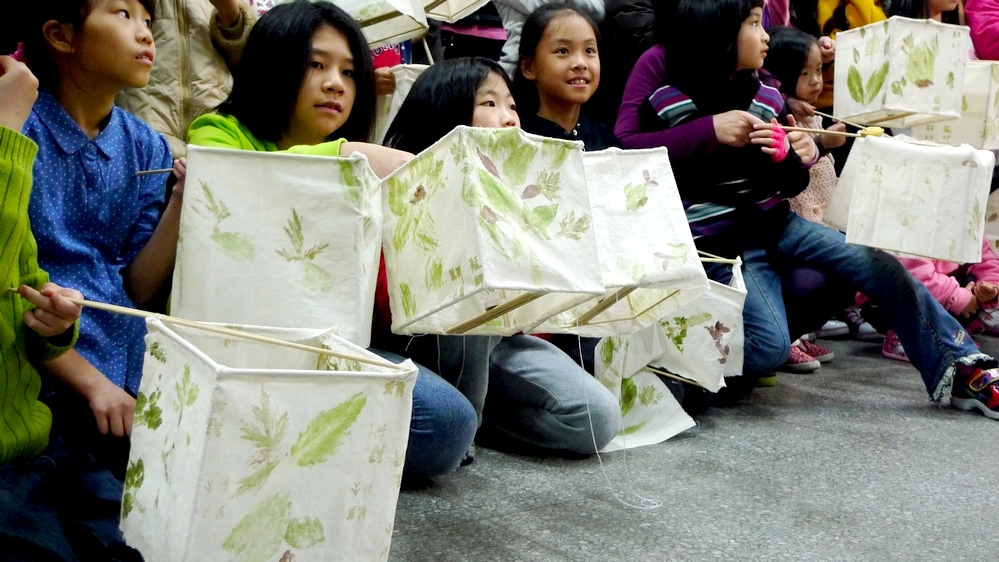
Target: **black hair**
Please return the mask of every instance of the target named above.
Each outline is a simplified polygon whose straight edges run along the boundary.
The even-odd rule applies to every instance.
[[[388,131],[384,142],[386,146],[413,153],[421,152],[459,125],[471,126],[475,107],[474,100],[478,90],[491,73],[498,75],[511,87],[510,79],[497,62],[483,57],[462,57],[438,62],[427,69],[417,78]]]
[[[711,98],[722,93],[738,66],[738,37],[741,27],[754,8],[762,8],[765,0],[681,0],[670,23],[665,43],[667,76],[671,85],[675,86],[694,101],[702,109],[708,109],[696,98]]]
[[[899,16],[916,19],[929,19],[931,16],[930,0],[892,0],[888,13],[888,17]],[[942,13],[942,23],[959,24],[959,9],[956,9]]]
[[[789,96],[794,96],[798,80],[812,48],[818,43],[815,37],[796,28],[784,26],[777,26],[767,31],[770,36],[769,51],[764,62],[764,68],[774,76],[780,83],[780,91]]]
[[[375,92],[373,67],[368,45],[360,28],[353,18],[342,9],[328,1],[295,0],[289,3],[277,5],[258,20],[251,31],[241,58],[233,74],[233,87],[230,95],[217,109],[236,118],[259,139],[276,142],[288,129],[301,86],[308,72],[314,33],[323,26],[329,25],[344,35],[354,58],[353,76],[356,86],[356,96],[348,118],[335,133],[336,137],[354,141],[369,141],[375,114]]]
[[[49,20],[72,26],[76,30],[82,29],[83,24],[91,12],[93,0],[30,0],[25,2],[11,2],[9,7],[4,7],[6,14],[4,25],[0,26],[0,54],[6,55],[12,53],[19,42],[23,42],[26,61],[33,74],[38,78],[40,86],[55,90],[59,83],[59,74],[47,42],[43,34],[43,27]],[[140,4],[148,11],[151,20],[155,18],[154,0],[139,0]]]
[[[518,66],[514,73],[512,93],[518,102],[518,112],[527,115],[534,115],[539,109],[540,101],[536,84],[526,78],[521,70],[520,65],[525,59],[535,57],[537,48],[549,24],[555,19],[572,15],[576,15],[584,19],[592,28],[598,44],[598,51],[601,40],[601,36],[598,26],[590,16],[573,5],[568,3],[555,2],[543,5],[532,12],[525,21],[522,28],[518,56]]]

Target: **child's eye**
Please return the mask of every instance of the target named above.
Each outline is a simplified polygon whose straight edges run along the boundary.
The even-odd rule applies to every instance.
[[[145,21],[144,19],[144,24],[147,28],[151,28],[152,20],[150,19],[146,19]]]
[[[313,61],[310,63],[310,67],[314,69],[322,69],[325,67],[324,66],[321,62],[317,61]]]
[[[480,105],[487,107],[495,107],[495,105],[494,101],[490,100],[486,100]]]
[[[568,54],[568,49],[567,49],[563,47],[557,50],[555,53],[565,55],[563,54]]]
[[[597,52],[595,48],[591,47],[588,47],[586,51],[587,54],[596,54]]]
[[[342,71],[342,75],[346,77],[353,77],[354,71],[353,69],[346,69]]]
[[[510,106],[510,110],[514,111],[512,112],[517,112],[517,107],[515,104],[511,104]]]
[[[130,15],[128,11],[124,9],[122,9],[115,12],[119,15],[120,15],[126,19],[130,19]]]

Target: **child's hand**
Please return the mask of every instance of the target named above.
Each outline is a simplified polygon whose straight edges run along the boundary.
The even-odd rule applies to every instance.
[[[976,298],[972,298],[961,313],[961,317],[968,318],[977,311],[979,305],[979,301],[976,295]],[[970,282],[965,288],[975,296],[975,282]]]
[[[779,125],[775,118],[769,123],[759,123],[753,126],[755,130],[750,135],[752,143],[760,146],[762,151],[770,156],[777,154],[778,150],[774,146],[773,129]],[[789,132],[785,143],[785,151],[790,148],[789,142],[790,140],[790,134]]]
[[[813,116],[815,113],[815,107],[811,104],[793,97],[789,97],[786,103],[792,114],[800,116],[809,117]]]
[[[999,287],[992,283],[984,281],[975,282],[973,293],[980,304],[988,303],[999,297]]]
[[[8,56],[0,56],[0,125],[15,131],[20,132],[30,113],[32,107],[38,95],[38,81],[26,65]]]
[[[788,131],[787,137],[791,147],[796,152],[803,163],[809,163],[814,162],[818,154],[818,150],[814,140],[809,133],[798,131]],[[788,125],[793,128],[798,126],[793,115],[788,115]]]
[[[172,195],[176,197],[182,197],[183,195],[186,178],[186,158],[182,157],[174,160],[174,169],[173,173],[177,180],[172,189]]]
[[[386,67],[376,68],[374,72],[375,76],[375,91],[376,95],[389,95],[395,92],[396,86],[396,80],[394,75],[389,68]]]
[[[826,150],[831,150],[843,146],[846,141],[846,137],[835,135],[821,135],[820,141],[822,143]],[[826,128],[826,130],[844,132],[846,131],[846,125],[841,122],[837,122]]]
[[[23,318],[25,325],[43,337],[50,338],[62,334],[71,328],[82,312],[82,307],[69,301],[65,297],[83,299],[82,294],[74,289],[64,288],[54,283],[44,283],[38,291],[26,285],[19,286],[18,293],[25,299],[34,304],[36,308],[25,312]]]
[[[836,41],[827,36],[823,36],[818,39],[818,43],[821,59],[823,64],[828,64],[834,61],[835,55]]]
[[[93,389],[88,389],[84,394],[93,413],[100,433],[104,435],[110,433],[117,437],[131,436],[135,410],[135,399],[102,375]]]
[[[764,124],[760,119],[745,111],[739,110],[734,110],[719,114],[713,116],[713,123],[717,139],[720,144],[736,147],[742,147],[752,142],[751,135],[754,131],[754,126]]]

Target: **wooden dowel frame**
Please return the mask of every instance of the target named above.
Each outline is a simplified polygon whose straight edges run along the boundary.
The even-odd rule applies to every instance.
[[[625,298],[639,287],[631,286],[629,287],[621,287],[612,295],[607,296],[596,303],[591,309],[580,315],[575,320],[574,325],[583,326],[588,325],[596,317],[621,300]]]
[[[700,383],[691,379],[648,366],[646,366],[641,370],[644,371],[649,372],[683,382],[702,388],[706,388]]]
[[[797,127],[783,126],[780,127],[785,131],[789,131],[806,132],[812,134],[835,136],[858,138],[862,138],[864,135],[853,133],[838,131],[833,131],[822,129],[815,129],[804,127]]]
[[[814,111],[815,114],[824,117],[852,126],[859,129],[864,129],[868,126],[863,125],[853,122],[825,113],[818,111]]]
[[[904,112],[897,114],[888,116],[868,121],[869,125],[877,125],[877,124],[896,119],[899,119],[915,115],[915,112]]]
[[[459,335],[464,334],[473,329],[497,318],[507,313],[530,303],[549,293],[543,292],[535,293],[527,292],[489,309],[482,313],[445,331],[446,334],[453,335]]]

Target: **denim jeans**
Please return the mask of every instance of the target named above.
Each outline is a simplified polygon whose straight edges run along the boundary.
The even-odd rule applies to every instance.
[[[567,355],[551,343],[533,336],[518,335],[503,338],[491,352],[487,393],[485,397],[482,426],[477,439],[487,446],[522,452],[556,452],[576,454],[591,454],[601,449],[618,433],[620,425],[620,406],[613,394]]]
[[[786,225],[770,255],[762,248],[743,252],[744,274],[748,292],[744,310],[745,338],[745,373],[752,375],[768,374],[786,361],[790,352],[790,341],[801,334],[789,334],[787,326],[787,315],[782,297],[780,277],[775,273],[771,260],[777,258],[792,266],[802,265],[815,268],[849,283],[879,304],[889,324],[899,337],[911,362],[920,373],[931,398],[938,401],[948,399],[956,362],[995,366],[994,360],[980,351],[958,322],[938,304],[922,284],[915,280],[894,257],[875,249],[846,243],[842,233],[789,213]],[[730,269],[713,264],[706,268],[709,278],[727,283]]]
[[[404,475],[428,478],[451,472],[457,468],[466,455],[473,441],[478,424],[475,411],[467,399],[452,385],[422,365],[417,364],[419,370],[413,392],[413,403],[408,444],[403,472]],[[404,358],[393,353],[381,350],[369,349],[374,353],[393,362],[402,362]]]
[[[126,545],[118,526],[123,483],[89,453],[70,447],[61,435],[53,435],[48,448],[38,458],[0,464],[0,559],[16,561],[84,561],[89,560],[142,561],[141,554]]]

